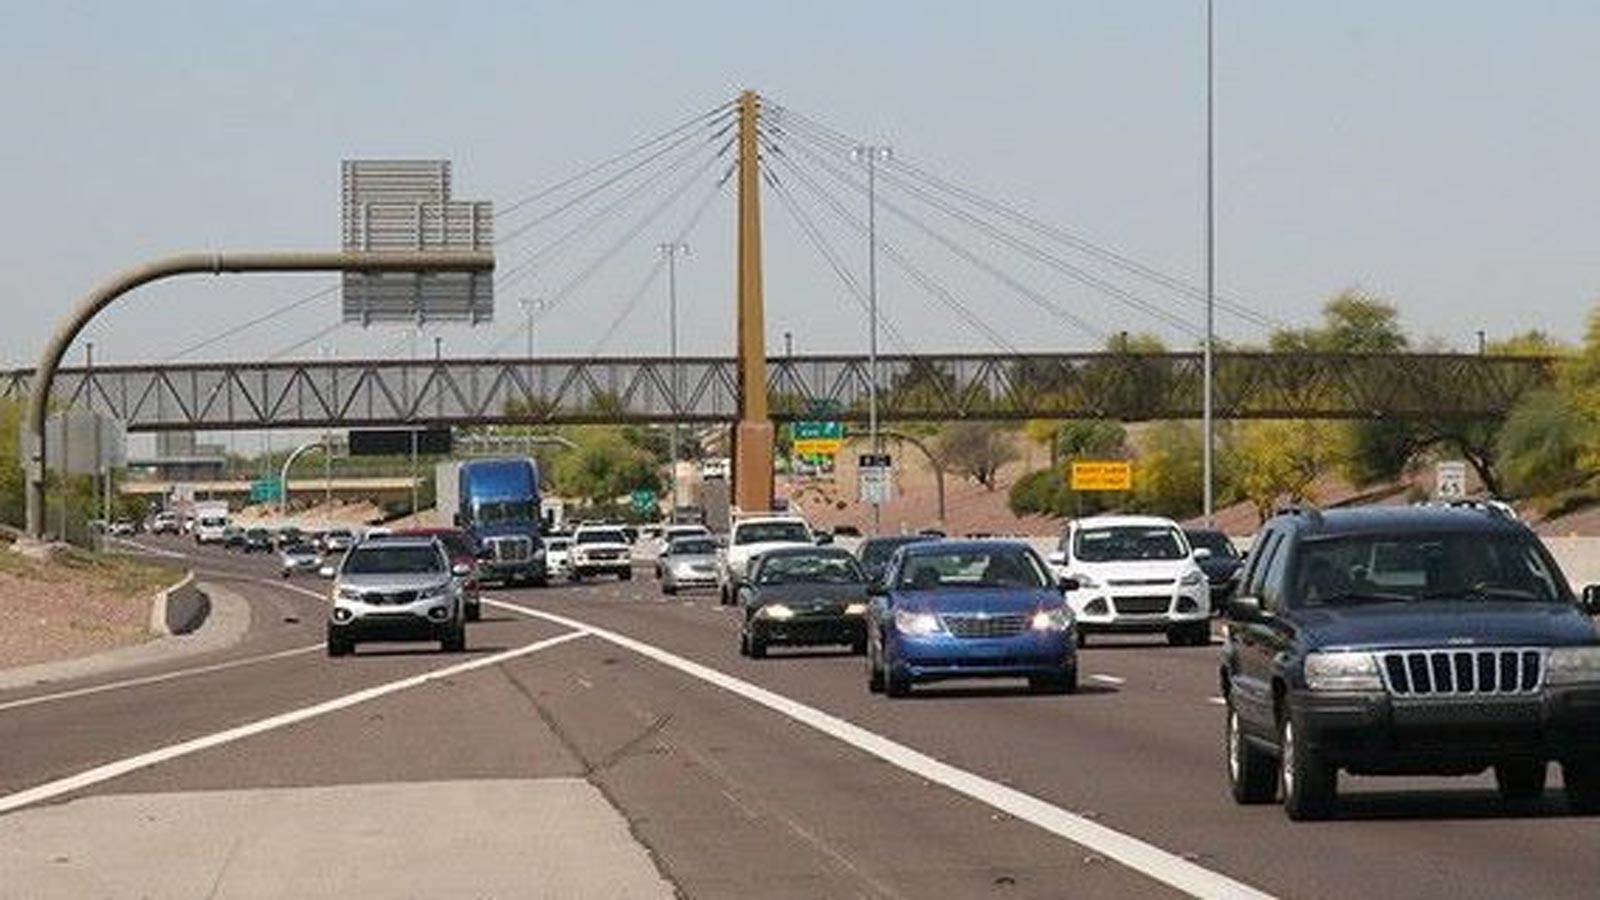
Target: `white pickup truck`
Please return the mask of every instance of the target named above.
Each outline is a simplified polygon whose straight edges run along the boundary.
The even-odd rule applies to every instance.
[[[722,605],[731,605],[737,601],[739,581],[746,575],[751,560],[762,553],[775,548],[811,545],[818,541],[807,522],[795,516],[758,516],[738,519],[732,524],[726,547],[722,550],[719,568],[719,598]]]

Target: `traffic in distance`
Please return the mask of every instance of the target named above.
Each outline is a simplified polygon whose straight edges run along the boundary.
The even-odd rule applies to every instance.
[[[663,599],[698,592],[737,612],[739,655],[774,660],[807,647],[838,647],[860,673],[862,691],[899,699],[940,680],[1004,679],[1031,693],[1072,694],[1080,691],[1079,652],[1099,635],[1150,634],[1178,647],[1219,644],[1214,672],[1221,702],[1217,772],[1238,804],[1281,803],[1291,820],[1321,819],[1337,814],[1339,774],[1463,776],[1491,772],[1503,802],[1514,809],[1543,797],[1554,764],[1570,812],[1600,813],[1600,585],[1574,590],[1539,537],[1497,505],[1472,502],[1342,510],[1291,507],[1272,516],[1244,554],[1225,535],[1152,516],[1094,516],[1073,520],[1047,553],[1027,540],[949,537],[936,532],[861,537],[815,529],[799,515],[736,516],[725,535],[693,522],[640,527],[590,520],[568,530],[547,530],[492,502],[457,518],[457,526],[407,530],[236,526],[215,510],[177,521],[164,512],[143,525],[152,535],[182,533],[244,554],[275,549],[285,578],[328,580],[327,654],[346,657],[371,641],[434,641],[445,653],[465,650],[487,586],[517,580],[554,589],[595,579],[631,580],[636,570],[652,571]],[[523,542],[508,570],[506,541]],[[514,460],[490,469],[515,472]]]

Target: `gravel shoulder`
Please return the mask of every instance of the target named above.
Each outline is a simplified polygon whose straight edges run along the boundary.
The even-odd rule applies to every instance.
[[[79,657],[150,640],[150,609],[154,595],[184,577],[181,568],[123,557],[93,554],[73,549],[56,550],[47,560],[28,558],[11,546],[0,546],[0,620],[11,624],[0,632],[0,669]]]

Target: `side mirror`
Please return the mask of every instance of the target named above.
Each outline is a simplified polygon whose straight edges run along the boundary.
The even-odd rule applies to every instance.
[[[463,527],[463,516],[458,512],[453,514],[452,519],[453,525],[458,528]]]
[[[491,561],[493,558],[493,551],[487,546],[478,548],[474,555],[477,560],[482,561]]]
[[[867,595],[875,597],[880,597],[887,596],[888,592],[888,585],[883,579],[873,579],[867,583]]]
[[[1259,597],[1250,596],[1236,596],[1230,598],[1228,602],[1228,614],[1231,619],[1242,622],[1259,622],[1268,617],[1261,605]]]
[[[1201,547],[1193,549],[1193,558],[1197,561],[1207,560],[1213,556],[1212,552],[1209,548]]]
[[[1049,553],[1046,561],[1052,565],[1061,566],[1065,566],[1067,562],[1065,551],[1059,549]]]
[[[815,535],[815,545],[822,546],[831,545],[834,541],[832,533],[823,532]]]
[[[469,577],[472,573],[472,567],[462,563],[453,565],[451,571],[453,576],[458,577]]]
[[[1592,584],[1586,586],[1582,589],[1581,606],[1586,613],[1591,616],[1600,616],[1600,584]]]
[[[330,565],[324,565],[319,570],[320,577],[327,579],[331,579],[335,577],[336,573],[334,567]]]
[[[1080,589],[1081,585],[1077,578],[1070,577],[1062,577],[1058,582],[1058,586],[1062,592],[1072,592]]]

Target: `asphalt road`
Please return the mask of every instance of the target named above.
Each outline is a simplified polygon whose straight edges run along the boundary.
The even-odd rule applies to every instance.
[[[0,694],[0,806],[30,790],[48,805],[89,797],[339,786],[577,778],[599,788],[664,877],[687,897],[1120,897],[1255,890],[1284,897],[1593,897],[1600,880],[1600,819],[1568,815],[1555,776],[1544,803],[1512,814],[1501,808],[1489,779],[1342,779],[1342,815],[1330,823],[1290,824],[1277,807],[1237,807],[1226,794],[1214,648],[1169,648],[1162,642],[1112,638],[1083,652],[1084,691],[1075,696],[1035,696],[1006,683],[930,687],[901,702],[867,694],[863,661],[837,652],[783,652],[761,661],[738,656],[735,618],[708,594],[661,598],[646,569],[632,581],[492,592],[484,621],[471,627],[467,655],[444,655],[422,645],[367,646],[352,658],[330,660],[321,653],[322,581],[279,582],[268,559],[194,550],[201,577],[220,580],[252,603],[252,629],[244,641],[226,652],[89,681]],[[126,680],[179,670],[175,677],[117,687]],[[94,683],[107,690],[49,698]],[[160,545],[189,554],[189,545],[166,539]]]

